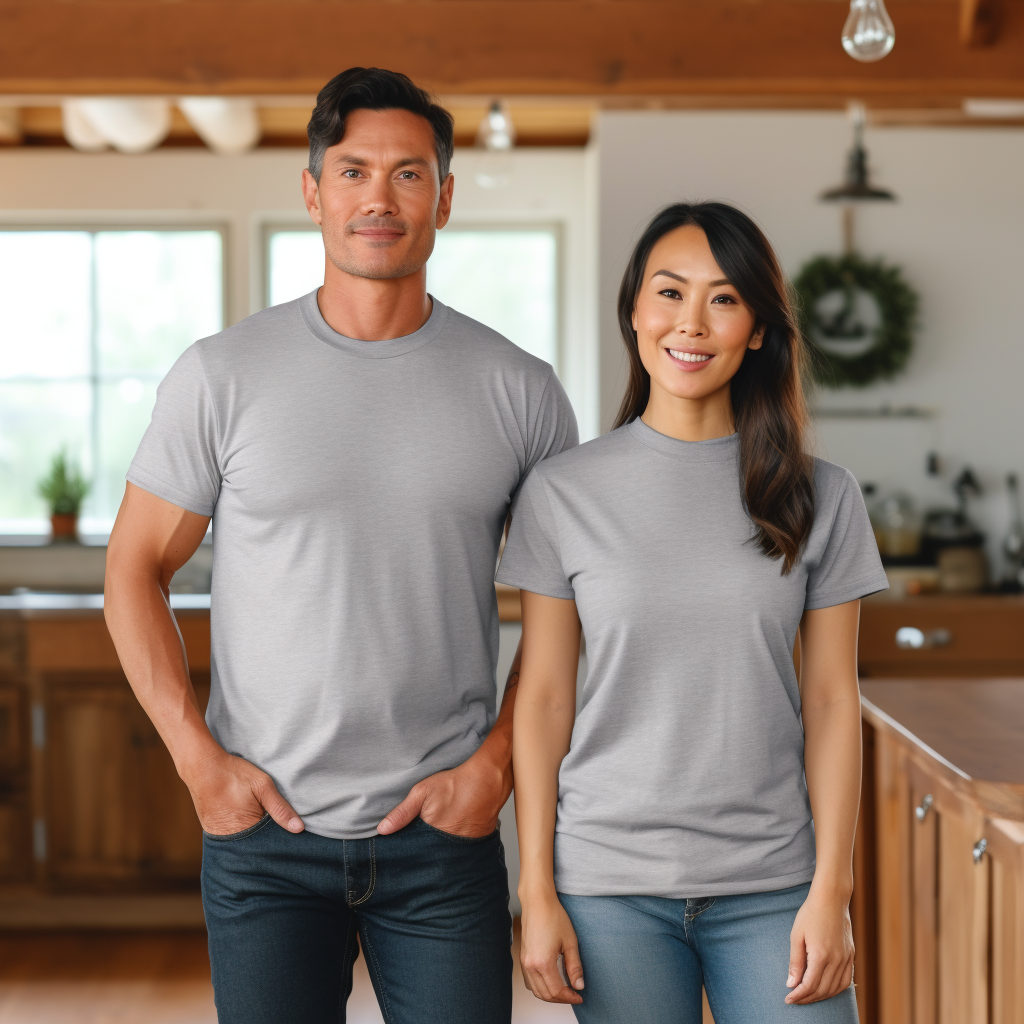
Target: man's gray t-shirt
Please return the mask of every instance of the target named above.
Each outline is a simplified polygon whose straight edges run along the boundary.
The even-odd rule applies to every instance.
[[[803,611],[837,605],[887,587],[858,485],[845,469],[815,459],[815,521],[802,556],[788,576],[752,540],[755,531],[742,503],[738,435],[693,444],[667,437],[639,420],[537,466],[523,487],[496,579],[552,598],[575,599],[587,644],[588,672],[568,754],[560,767],[554,877],[559,891],[579,895],[649,895],[684,898],[768,891],[810,881],[815,863],[813,828],[804,776],[800,694],[792,658],[796,634]]]
[[[576,419],[552,368],[487,328],[436,301],[422,329],[394,340],[367,342],[341,337],[323,321],[315,293],[269,309],[187,349],[160,385],[153,418],[127,475],[130,482],[182,508],[213,517],[212,686],[207,722],[221,745],[267,771],[313,833],[336,838],[364,837],[423,777],[462,764],[479,746],[495,720],[498,619],[492,576],[505,520],[526,473],[541,459],[577,444]]]

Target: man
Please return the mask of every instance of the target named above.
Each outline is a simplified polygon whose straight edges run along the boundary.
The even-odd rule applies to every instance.
[[[401,74],[355,68],[340,74],[321,91],[309,127],[310,159],[301,184],[309,216],[321,226],[327,255],[324,287],[300,299],[262,312],[187,349],[160,386],[153,419],[131,468],[107,557],[106,618],[127,676],[189,787],[205,834],[202,883],[217,1008],[222,1023],[342,1021],[360,941],[385,1020],[396,1024],[508,1022],[511,1010],[508,892],[496,817],[511,789],[511,719],[516,667],[496,722],[494,710],[498,620],[492,580],[501,534],[521,482],[535,462],[577,443],[573,412],[550,367],[425,293],[425,263],[452,207],[452,118]],[[213,517],[212,696],[203,721],[167,599],[168,581],[199,544]]]

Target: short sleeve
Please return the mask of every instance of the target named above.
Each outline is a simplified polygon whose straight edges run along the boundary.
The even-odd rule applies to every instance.
[[[888,589],[888,583],[860,489],[852,475],[844,470],[827,538],[821,555],[816,564],[809,568],[805,609],[810,610],[834,606]]]
[[[152,418],[127,473],[127,481],[177,506],[204,516],[212,516],[220,490],[221,476],[218,460],[218,433],[216,411],[198,349],[194,344],[183,353],[159,385]]]
[[[560,555],[556,522],[544,484],[535,470],[527,479],[522,488],[507,540],[495,578],[498,582],[554,598],[573,599],[576,595],[565,574]]]
[[[527,427],[526,450],[526,463],[522,477],[524,481],[533,468],[542,460],[578,445],[579,441],[577,422],[569,399],[552,369],[543,390],[540,401]],[[513,496],[511,507],[515,510],[518,500],[518,493]]]

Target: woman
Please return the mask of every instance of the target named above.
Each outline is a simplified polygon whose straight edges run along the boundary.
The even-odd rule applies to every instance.
[[[856,652],[860,598],[887,586],[858,487],[849,472],[805,454],[800,342],[781,269],[768,241],[748,216],[722,203],[667,207],[648,226],[630,260],[619,297],[619,319],[630,362],[630,381],[615,431],[539,464],[523,487],[496,579],[523,588],[523,653],[514,729],[514,774],[521,857],[522,963],[528,986],[542,999],[571,1004],[584,1024],[698,1024],[703,982],[717,1024],[802,1020],[856,1022],[849,906],[860,775],[860,729]],[[581,627],[586,636],[589,669],[577,715],[575,686]],[[797,678],[793,656],[799,628],[802,672]]]

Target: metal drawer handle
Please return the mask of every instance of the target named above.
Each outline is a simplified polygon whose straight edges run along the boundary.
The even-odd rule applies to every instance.
[[[920,805],[915,808],[915,816],[919,822],[923,822],[927,815],[933,804],[933,796],[927,793],[923,798]]]
[[[982,837],[974,846],[972,850],[973,859],[975,864],[979,864],[987,848],[987,839]]]
[[[935,648],[949,645],[952,641],[952,634],[949,629],[941,628],[924,631],[915,627],[906,626],[898,628],[895,635],[895,641],[898,648],[912,650]]]

